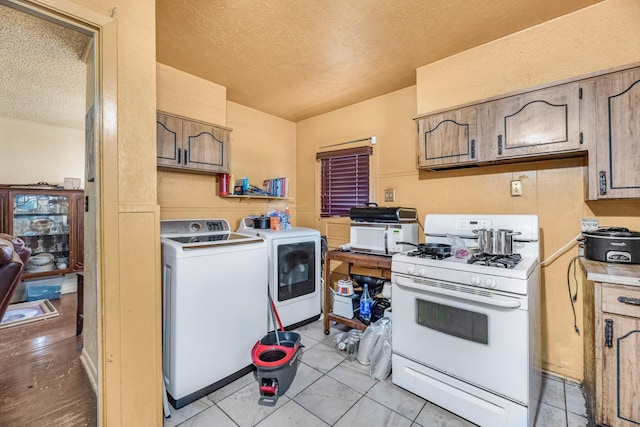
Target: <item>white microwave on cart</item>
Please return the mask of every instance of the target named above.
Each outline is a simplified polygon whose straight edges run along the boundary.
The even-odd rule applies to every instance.
[[[267,241],[269,261],[268,286],[280,318],[284,327],[291,330],[319,319],[321,311],[321,239],[320,232],[314,229],[302,227],[293,227],[287,230],[276,230],[253,228],[253,218],[242,218],[238,232],[259,236]]]

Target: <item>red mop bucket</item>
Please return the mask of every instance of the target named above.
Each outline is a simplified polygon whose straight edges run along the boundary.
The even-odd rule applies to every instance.
[[[291,331],[275,331],[269,333],[254,345],[251,351],[252,362],[257,367],[257,377],[261,396],[258,403],[265,406],[273,406],[277,403],[278,397],[286,393],[290,386],[295,376],[299,362],[299,354],[301,347],[299,334]],[[274,317],[278,317],[277,312],[271,300]]]

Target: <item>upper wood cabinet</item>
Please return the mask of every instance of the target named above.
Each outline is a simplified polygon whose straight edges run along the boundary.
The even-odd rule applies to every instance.
[[[416,118],[418,131],[417,164],[419,168],[434,169],[464,165],[477,162],[477,125],[476,107],[469,107],[438,114]]]
[[[580,126],[580,101],[581,93],[579,84],[575,82],[507,97],[482,106],[481,134],[483,159],[495,160],[569,152],[583,150]]]
[[[596,153],[596,167],[590,167],[589,198],[594,199],[617,198],[640,198],[640,67],[627,70],[604,75],[595,79],[596,89],[595,103],[596,107]]]
[[[227,173],[229,169],[229,136],[231,129],[157,111],[157,167],[202,173]]]

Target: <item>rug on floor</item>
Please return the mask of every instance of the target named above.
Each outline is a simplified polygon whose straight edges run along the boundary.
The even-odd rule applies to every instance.
[[[21,325],[28,323],[39,321],[55,317],[59,315],[58,311],[48,299],[42,299],[44,300],[31,301],[19,303],[11,304],[8,308],[0,323],[0,329]]]

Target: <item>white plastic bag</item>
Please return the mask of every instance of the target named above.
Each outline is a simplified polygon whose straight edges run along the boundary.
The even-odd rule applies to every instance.
[[[391,372],[391,363],[392,347],[391,342],[392,338],[391,327],[391,322],[388,318],[384,317],[375,322],[380,322],[382,331],[370,355],[371,366],[370,371],[370,377],[381,381],[386,379]]]
[[[389,324],[390,329],[389,319],[384,317],[369,325],[364,332],[359,345],[357,356],[357,360],[364,365],[369,365],[371,362],[371,356],[378,341],[384,332],[387,324]]]

